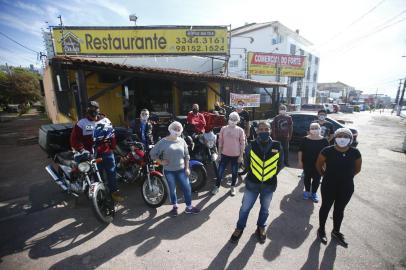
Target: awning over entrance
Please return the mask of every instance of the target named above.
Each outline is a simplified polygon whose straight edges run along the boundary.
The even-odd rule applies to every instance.
[[[54,64],[58,63],[66,67],[90,70],[94,70],[114,72],[121,74],[126,74],[138,77],[151,78],[179,79],[203,82],[234,83],[248,84],[253,87],[263,88],[266,87],[286,87],[286,84],[278,82],[269,82],[253,80],[235,77],[215,75],[202,73],[192,72],[184,70],[174,69],[167,69],[153,68],[141,66],[134,66],[130,65],[113,63],[104,61],[98,61],[91,59],[82,58],[76,57],[58,56],[51,59]]]

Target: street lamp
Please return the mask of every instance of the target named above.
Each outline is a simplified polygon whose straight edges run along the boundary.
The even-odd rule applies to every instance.
[[[136,15],[137,14],[130,14],[129,16],[129,20],[134,22],[134,26],[136,26],[136,22],[138,18]]]

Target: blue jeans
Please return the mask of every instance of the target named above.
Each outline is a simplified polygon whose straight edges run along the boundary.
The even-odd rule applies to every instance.
[[[111,193],[117,191],[116,167],[114,155],[112,152],[104,153],[98,155],[98,157],[102,157],[102,163],[99,163],[98,166],[99,171],[101,172],[104,170],[107,176],[108,187]]]
[[[174,171],[170,171],[164,170],[164,174],[166,178],[169,188],[170,199],[172,204],[177,204],[176,187],[176,182],[179,183],[184,194],[186,206],[190,207],[192,204],[191,200],[192,202],[191,186],[189,180],[188,176],[187,178],[184,168],[180,170]]]
[[[236,157],[227,156],[222,154],[221,157],[220,164],[219,162],[218,174],[216,184],[217,187],[219,187],[224,174],[224,172],[229,162],[230,164],[231,162],[232,176],[232,181],[231,186],[235,186],[237,178],[238,170],[238,156]]]
[[[260,200],[260,205],[261,205],[259,214],[257,222],[257,226],[261,227],[265,227],[266,223],[269,213],[269,207],[272,199],[274,187],[270,185],[251,182],[250,180],[246,180],[246,187],[243,198],[241,207],[239,213],[239,218],[237,224],[237,228],[241,230],[245,228],[250,210],[251,210],[259,194]]]

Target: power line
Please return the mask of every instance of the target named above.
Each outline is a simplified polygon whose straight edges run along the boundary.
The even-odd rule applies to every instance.
[[[2,32],[0,32],[0,34],[7,38],[8,39],[21,46],[22,47],[35,53],[37,54],[40,53],[36,51],[30,48],[29,48],[26,46],[15,40]]]
[[[377,4],[359,17],[351,23],[345,28],[341,31],[339,32],[331,38],[323,43],[322,46],[327,44],[335,39],[339,36],[343,34],[347,30],[360,21],[364,18],[369,14],[372,12],[384,2],[387,0],[382,0]]]

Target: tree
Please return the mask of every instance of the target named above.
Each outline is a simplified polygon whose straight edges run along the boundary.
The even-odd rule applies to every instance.
[[[0,104],[4,105],[12,103],[17,104],[26,104],[29,102],[33,102],[37,101],[41,99],[40,87],[39,83],[40,75],[27,70],[22,68],[14,68],[8,73],[0,73]]]

